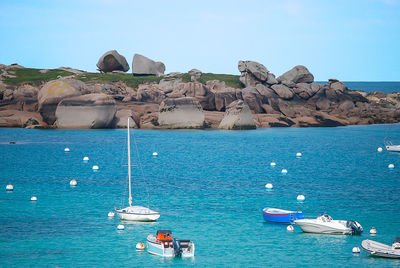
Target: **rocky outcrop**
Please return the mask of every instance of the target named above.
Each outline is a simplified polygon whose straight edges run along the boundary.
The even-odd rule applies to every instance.
[[[75,80],[68,80],[60,79],[58,80],[54,80],[47,83],[41,88],[38,94],[38,109],[43,119],[47,124],[51,125],[56,121],[55,113],[58,103],[65,98],[80,95],[79,86],[84,85],[81,81]]]
[[[224,88],[219,90],[212,90],[215,100],[215,107],[217,111],[225,111],[227,106],[234,101],[238,99],[242,99],[242,94],[241,90],[233,88],[227,87]]]
[[[214,80],[206,81],[211,75],[202,75],[200,71],[195,69],[190,71],[190,83],[187,74],[175,73],[164,75],[159,83],[156,77],[144,77],[121,81],[111,81],[104,83],[94,80],[85,83],[72,79],[60,79],[51,81],[38,88],[27,84],[19,86],[3,82],[16,77],[21,70],[17,70],[18,66],[10,66],[0,65],[0,88],[0,113],[0,126],[37,128],[38,127],[57,127],[52,125],[56,119],[56,109],[60,108],[57,126],[79,128],[104,127],[126,127],[127,118],[133,118],[138,128],[218,128],[226,110],[240,100],[248,105],[257,127],[296,127],[337,126],[353,124],[390,123],[400,122],[400,93],[387,94],[379,92],[367,93],[360,91],[349,90],[344,83],[336,79],[329,79],[328,83],[313,83],[313,75],[303,66],[297,66],[276,79],[263,64],[249,61],[240,61],[238,67],[241,72],[241,79],[246,87],[238,86],[239,77],[229,76],[220,76],[224,81]],[[119,111],[110,124],[108,119],[112,117],[113,109],[108,101],[103,100],[103,105],[91,99],[92,104],[82,100],[89,94],[104,94],[114,99]],[[59,68],[58,70],[71,71],[77,78],[86,80],[90,77],[85,72],[68,68]],[[50,70],[39,70],[39,73],[50,75]],[[73,126],[72,119],[80,122]],[[77,97],[80,101],[69,101]],[[23,115],[30,112],[34,114],[28,116]],[[4,111],[15,111],[10,114]],[[139,80],[144,82],[136,84]],[[41,116],[35,113],[39,111]],[[120,75],[114,76],[119,79]]]
[[[255,123],[252,116],[249,106],[241,100],[238,100],[233,102],[228,106],[224,116],[219,126],[220,129],[235,130],[251,129],[255,129],[256,127]]]
[[[111,50],[102,55],[98,61],[96,65],[101,72],[106,72],[104,73],[115,71],[121,71],[126,72],[129,70],[129,66],[124,56],[120,55],[116,50]]]
[[[19,87],[13,93],[13,97],[15,100],[22,101],[35,101],[37,100],[38,92],[39,92],[38,88],[28,85],[24,85]]]
[[[177,86],[172,93],[167,96],[170,97],[179,97],[177,98],[184,97],[193,97],[197,99],[200,103],[203,109],[206,110],[215,110],[215,100],[214,93],[207,87],[201,83],[197,82],[190,82],[188,83],[181,83],[177,85]]]
[[[35,112],[26,112],[17,110],[13,110],[9,109],[11,110],[6,110],[0,111],[0,127],[8,127],[31,128],[40,128],[47,127],[47,126],[42,120],[40,114],[39,114]]]
[[[132,110],[128,109],[117,110],[115,117],[114,122],[116,128],[127,128],[128,120],[129,119],[130,128],[138,128],[138,126],[135,119],[134,120],[135,116]]]
[[[277,81],[283,83],[281,82],[286,81],[296,83],[311,83],[314,81],[314,77],[305,66],[299,65],[298,65],[286,72],[277,78]]]
[[[166,95],[164,91],[162,91],[160,87],[156,84],[144,84],[139,86],[137,91],[137,95],[136,99],[141,102],[151,102],[160,104],[166,97]]]
[[[111,127],[116,111],[116,104],[113,98],[105,94],[87,94],[87,95],[65,98],[58,104],[55,115],[57,120],[56,124],[58,128],[83,129],[106,128]]]
[[[146,57],[139,54],[135,54],[133,58],[132,65],[132,73],[135,75],[155,75],[159,76],[164,74],[165,70],[165,65],[161,62],[156,62]]]
[[[197,129],[205,127],[205,119],[202,108],[199,102],[195,98],[191,97],[186,97],[182,98],[178,98],[166,99],[160,106],[159,110],[158,123],[158,127],[162,128],[175,129]]]

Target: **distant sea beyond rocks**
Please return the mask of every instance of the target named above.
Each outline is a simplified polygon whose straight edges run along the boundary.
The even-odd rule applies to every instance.
[[[315,83],[313,74],[304,66],[298,65],[277,77],[263,65],[254,61],[238,61],[238,68],[240,75],[228,75],[204,73],[194,68],[187,73],[173,73],[165,74],[165,65],[138,54],[134,54],[131,74],[126,73],[130,68],[125,58],[113,49],[105,53],[97,62],[100,73],[91,73],[66,67],[55,69],[38,69],[26,68],[17,64],[7,65],[0,64],[0,127],[49,128],[81,129],[100,128],[126,128],[128,118],[132,120],[132,127],[146,129],[249,129],[271,127],[323,127],[400,122],[400,92],[389,93],[349,90],[346,84],[336,79],[329,79],[328,83]]]

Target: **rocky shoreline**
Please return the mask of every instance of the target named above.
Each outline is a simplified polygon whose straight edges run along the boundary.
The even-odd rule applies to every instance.
[[[165,67],[163,63],[153,61],[141,55],[135,54],[132,65],[132,74],[124,74],[130,69],[124,57],[113,51],[109,51],[100,58],[97,65],[101,73],[97,74],[66,68],[56,69],[66,74],[51,79],[50,74],[52,70],[39,70],[41,76],[34,81],[14,82],[26,68],[18,65],[0,65],[0,127],[47,128],[85,129],[98,128],[126,128],[127,117],[133,119],[135,128],[150,129],[249,129],[271,127],[329,127],[349,125],[358,125],[400,122],[400,92],[388,94],[378,92],[368,93],[348,89],[345,84],[335,79],[330,79],[327,84],[314,83],[314,77],[305,66],[298,65],[277,78],[262,64],[252,61],[239,61],[238,68],[241,74],[237,86],[228,85],[224,80],[204,80],[205,74],[194,68],[186,74],[174,73],[164,75]],[[135,87],[123,81],[131,77],[139,77],[140,81]],[[95,75],[96,81],[87,78]],[[106,78],[112,77],[107,81],[101,82]]]

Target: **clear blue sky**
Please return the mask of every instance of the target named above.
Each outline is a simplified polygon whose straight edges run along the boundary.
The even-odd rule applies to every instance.
[[[318,81],[336,78],[345,81],[400,81],[400,0],[313,0],[179,1],[79,0],[48,1],[38,0],[32,1],[0,0],[0,63],[9,64],[16,62],[26,67],[45,68],[54,68],[66,66],[95,72],[98,58],[106,51],[114,49],[126,57],[130,66],[135,52],[165,63],[167,72],[185,72],[195,67],[205,72],[239,74],[237,67],[238,60],[254,60],[263,64],[277,76],[298,64],[306,65]]]

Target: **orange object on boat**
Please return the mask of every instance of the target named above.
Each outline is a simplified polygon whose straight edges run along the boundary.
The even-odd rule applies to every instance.
[[[167,230],[158,230],[156,236],[156,242],[160,242],[164,244],[168,244],[173,241],[172,236],[172,235],[171,231]]]

